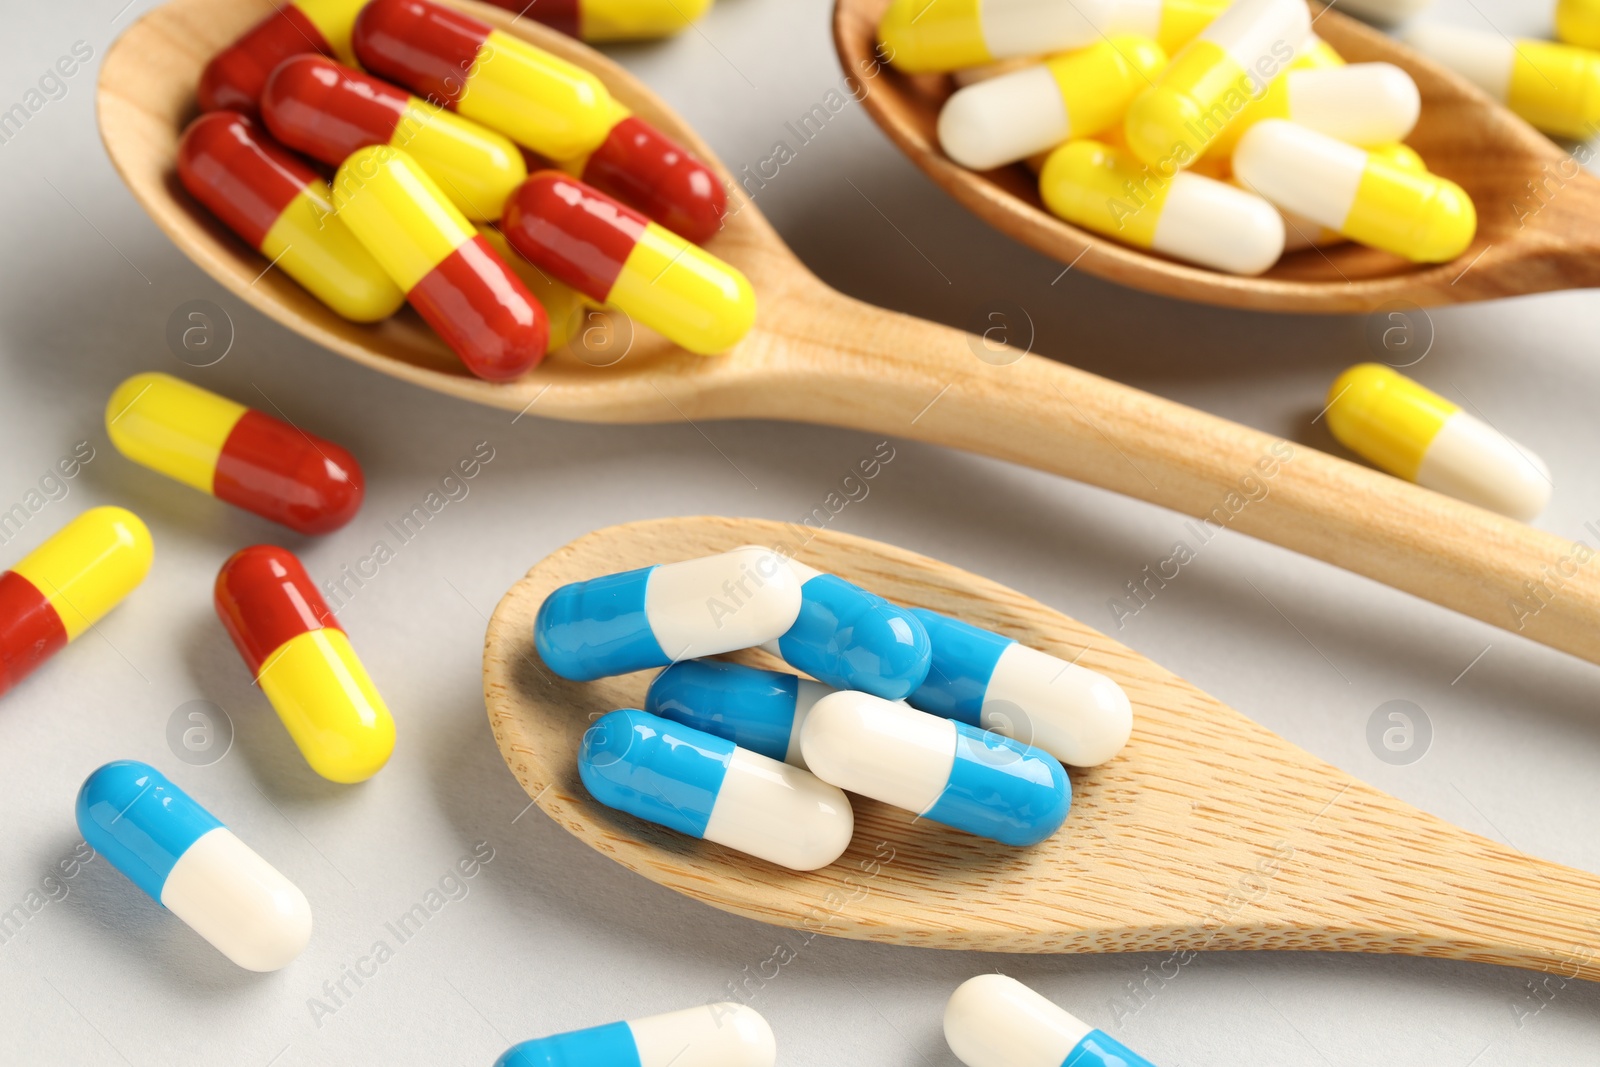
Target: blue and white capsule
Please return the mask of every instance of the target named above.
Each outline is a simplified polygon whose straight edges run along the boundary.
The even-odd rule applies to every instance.
[[[645,711],[731,741],[737,746],[806,770],[799,742],[801,728],[812,705],[835,689],[785,672],[773,671],[717,660],[689,660],[669,666],[656,677],[646,695]]]
[[[86,779],[76,800],[76,821],[85,841],[147,894],[160,903],[241,968],[261,972],[278,970],[294,960],[308,943],[312,926],[311,910],[303,892],[152,766],[138,761],[114,761],[99,768]]]
[[[721,1002],[625,1022],[617,1022],[518,1043],[499,1057],[494,1067],[709,1067],[773,1067],[776,1062],[776,1041],[768,1022],[753,1008],[732,1002]]]
[[[857,692],[839,691],[814,704],[802,729],[801,746],[808,768],[825,782],[914,813],[923,818],[1009,845],[1028,846],[1048,838],[1063,824],[1070,806],[1071,786],[1061,762],[1044,751],[955,720],[927,714],[904,704]]]
[[[783,557],[769,549],[747,546],[708,557],[628,571],[563,586],[546,598],[535,621],[535,642],[541,656],[554,673],[571,680],[584,681],[668,665],[674,662],[758,646],[782,636],[793,626],[801,608],[800,582]]]
[[[1130,739],[1133,724],[1131,703],[1118,683],[1099,673],[1023,645],[1012,639],[925,609],[911,609],[932,638],[932,663],[924,684],[907,699],[913,707],[1037,746],[1070,766],[1091,767],[1111,760]]]
[[[843,792],[808,772],[735,745],[732,741],[640,710],[622,709],[603,716],[585,732],[579,757],[580,776],[587,789],[601,803],[693,837],[715,842],[794,870],[812,870],[830,865],[845,851],[853,832],[853,810]]]
[[[1089,1026],[1030,988],[1012,978],[992,973],[971,978],[958,987],[946,1005],[943,1030],[952,1053],[967,1067],[1155,1067],[1150,1062],[1098,1029]]]
[[[832,688],[862,691],[892,700],[902,700],[922,684],[931,663],[930,638],[921,623],[908,611],[859,586],[791,559],[787,564],[801,583],[802,603],[796,622],[781,638],[762,646],[767,651]]]

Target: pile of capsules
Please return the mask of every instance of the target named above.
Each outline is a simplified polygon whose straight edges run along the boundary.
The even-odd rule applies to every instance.
[[[623,106],[593,74],[479,20],[425,0],[293,0],[210,61],[197,88],[202,114],[182,133],[177,174],[185,189],[229,228],[336,313],[361,324],[385,320],[407,302],[475,376],[491,381],[514,380],[567,341],[590,301],[612,307],[691,352],[725,353],[747,333],[755,317],[755,295],[742,273],[699,247],[723,225],[728,193],[714,172],[676,142]],[[592,2],[602,27],[628,24],[605,13],[628,6]],[[539,4],[529,10],[572,11],[571,5]]]
[[[928,609],[910,609],[767,548],[746,546],[711,556],[603,576],[557,588],[540,606],[533,637],[545,665],[565,679],[583,681],[664,667],[650,685],[644,709],[618,709],[598,719],[584,734],[579,755],[580,778],[597,801],[640,818],[798,871],[833,864],[850,844],[855,820],[845,789],[941,824],[1013,846],[1035,845],[1057,831],[1068,814],[1072,790],[1062,764],[1091,767],[1112,759],[1129,740],[1133,718],[1127,694],[1109,677]],[[706,658],[757,646],[810,677]]]

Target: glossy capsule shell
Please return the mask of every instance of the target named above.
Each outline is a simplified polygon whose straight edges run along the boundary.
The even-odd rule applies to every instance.
[[[1213,141],[1209,152],[1230,154],[1245,131],[1258,122],[1270,118],[1285,119],[1350,144],[1368,147],[1400,142],[1412,132],[1421,110],[1420,92],[1411,76],[1392,63],[1372,62],[1321,69],[1292,69],[1276,79]]]
[[[806,769],[799,740],[806,716],[817,701],[836,690],[820,683],[785,672],[766,670],[714,659],[695,659],[670,665],[654,678],[646,694],[645,711],[719,737],[764,756]]]
[[[611,305],[689,351],[704,355],[724,353],[744,338],[755,321],[756,299],[748,280],[737,269],[594,188],[555,171],[545,171],[533,175],[511,197],[500,226],[511,245],[534,264],[588,297]]]
[[[802,601],[800,583],[783,558],[770,550],[748,546],[710,556],[622,572],[564,586],[551,593],[541,606],[535,622],[535,646],[548,667],[563,678],[584,681],[658,667],[681,660],[715,655],[760,645],[786,633],[798,617]]]
[[[519,149],[506,137],[400,90],[380,80],[320,56],[308,55],[285,60],[273,73],[262,94],[262,120],[281,143],[335,168],[360,148],[385,144],[405,151],[433,179],[467,218],[490,221],[499,218],[506,198],[527,176]]]
[[[544,0],[531,4],[523,0],[487,0],[496,6],[528,16],[571,36],[590,42],[655,39],[677,34],[702,17],[711,6],[713,0]]]
[[[128,378],[112,394],[105,412],[107,430],[113,444],[127,458],[234,505],[307,535],[326,534],[344,525],[357,513],[364,497],[364,476],[354,457],[340,446],[238,403],[165,374],[147,373]]]
[[[1593,50],[1600,49],[1600,0],[1558,0],[1554,13],[1556,36],[1563,43]]]
[[[1290,212],[1279,210],[1284,219],[1285,233],[1285,253],[1313,247],[1322,248],[1344,243],[1350,240],[1337,231]],[[1427,166],[1418,153],[1403,143],[1394,143],[1374,147],[1369,150],[1373,156],[1382,158],[1398,167],[1418,173],[1427,173]]]
[[[516,379],[537,364],[548,350],[548,319],[545,311],[512,270],[487,245],[470,222],[408,153],[386,145],[359,149],[338,168],[332,195],[338,216],[402,290],[409,303],[476,377],[495,382]]]
[[[1135,34],[1154,39],[1167,55],[1171,55],[1194,39],[1229,6],[1232,0],[1115,0],[1112,12],[1100,28],[1109,36],[1120,34]]]
[[[760,1014],[746,1005],[723,1001],[641,1019],[613,1023],[518,1043],[496,1060],[495,1067],[736,1067],[775,1067],[777,1046],[771,1028]]]
[[[234,110],[253,114],[269,76],[281,62],[297,54],[316,53],[334,57],[347,64],[355,62],[351,42],[352,27],[365,0],[289,0],[216,56],[204,67],[197,91],[202,111]]]
[[[6,692],[49,658],[96,623],[144,580],[152,564],[153,546],[148,529],[137,516],[119,507],[101,506],[81,513],[18,563],[0,575],[0,695]]]
[[[590,325],[592,317],[605,313],[575,290],[540,270],[509,245],[502,232],[492,226],[480,224],[476,227],[479,235],[489,247],[516,275],[545,310],[548,324],[547,354],[561,348],[580,330]]]
[[[1100,1030],[1091,1027],[1014,978],[990,972],[967,980],[952,995],[944,1011],[943,1030],[951,1051],[967,1067],[1154,1067],[1150,1062]]]
[[[1039,180],[1041,198],[1050,211],[1064,220],[1131,245],[1218,270],[1244,275],[1259,274],[1275,263],[1283,251],[1285,236],[1282,217],[1262,198],[1218,180],[1181,170],[1167,177],[1123,149],[1090,140],[1070,142],[1052,151],[1044,163]]]
[[[257,972],[275,971],[294,961],[309,941],[313,919],[305,894],[186,793],[149,764],[135,761],[114,761],[99,768],[87,777],[76,798],[76,822],[85,842],[137,886],[240,967]]]
[[[910,74],[943,72],[981,65],[1015,56],[1032,56],[1062,52],[1091,45],[1101,38],[1101,26],[1108,22],[1116,0],[1074,0],[1044,3],[1027,0],[892,0],[878,25],[879,52],[898,69]]]
[[[936,129],[942,151],[958,163],[974,170],[987,170],[1026,158],[1071,139],[1089,137],[1121,121],[1128,103],[1166,63],[1166,55],[1152,39],[1122,34],[1077,51],[959,89],[943,104]]]
[[[1033,845],[1052,835],[1065,820],[1070,806],[1071,786],[1061,763],[1047,752],[958,721],[921,712],[907,705],[857,692],[838,692],[820,699],[811,709],[801,732],[802,751],[809,770],[826,782],[965,832],[1015,846]]]
[[[1326,416],[1329,429],[1341,443],[1383,470],[1401,478],[1522,521],[1533,521],[1547,506],[1552,487],[1549,469],[1539,457],[1437,394],[1385,365],[1370,363],[1349,368],[1330,387]]]
[[[579,756],[579,774],[588,791],[602,804],[685,834],[717,843],[793,870],[814,870],[831,864],[846,850],[853,831],[853,812],[843,792],[803,770],[735,746],[733,742],[639,710],[623,709],[604,715],[585,732]]]
[[[1580,140],[1592,138],[1600,129],[1600,52],[1558,43],[1524,39],[1514,41],[1494,30],[1480,30],[1430,23],[1411,25],[1402,37],[1407,44],[1477,85],[1483,91],[1544,132]]]
[[[342,629],[298,559],[286,549],[259,544],[239,551],[225,562],[215,582],[214,597],[216,612],[254,677],[312,769],[325,778],[340,783],[362,782],[382,769],[394,749],[395,725],[390,713]]]
[[[1385,157],[1282,120],[1265,120],[1248,129],[1234,153],[1234,171],[1241,183],[1281,208],[1345,235],[1355,241],[1417,262],[1430,263],[1452,260],[1466,251],[1476,231],[1477,217],[1471,197],[1457,184],[1432,173],[1410,170]]]

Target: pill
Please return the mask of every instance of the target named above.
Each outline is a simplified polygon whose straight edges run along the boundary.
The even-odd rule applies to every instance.
[[[496,1061],[495,1067],[736,1067],[772,1067],[776,1062],[776,1041],[770,1027],[759,1013],[744,1004],[721,1002],[626,1022],[618,1022],[523,1042],[511,1048]]]
[[[859,692],[837,692],[822,698],[811,708],[801,732],[801,748],[809,770],[826,782],[953,828],[1015,846],[1032,845],[1052,835],[1067,817],[1071,798],[1070,782],[1060,762],[1044,751],[974,726]]]
[[[580,776],[587,790],[601,803],[693,837],[708,840],[794,870],[814,870],[835,862],[848,845],[853,831],[853,811],[843,792],[808,772],[735,745],[732,741],[638,710],[624,708],[601,717],[584,733],[579,759]]]
[[[548,348],[547,313],[506,263],[492,251],[465,216],[407,153],[387,145],[359,149],[339,167],[332,189],[336,213],[405,294],[405,298],[476,377],[495,382],[515,379],[539,363]]]
[[[1346,61],[1328,42],[1313,33],[1301,48],[1291,64],[1290,69],[1308,70],[1336,68],[1345,65]]]
[[[1600,49],[1600,0],[1558,0],[1554,13],[1556,36],[1559,40],[1568,44],[1590,49]]]
[[[498,219],[507,196],[527,177],[519,149],[504,136],[412,96],[380,80],[320,56],[308,55],[288,59],[273,72],[262,94],[262,118],[273,135],[286,146],[336,168],[360,148],[386,144],[405,151],[433,179],[467,218],[482,220]]]
[[[526,0],[487,0],[493,5],[528,16],[566,34],[591,42],[652,39],[674,35],[702,17],[712,4],[712,0],[544,0],[531,4]]]
[[[1126,143],[1136,157],[1167,172],[1192,165],[1226,127],[1240,116],[1252,99],[1296,58],[1297,49],[1307,42],[1311,30],[1307,5],[1301,0],[1238,0],[1177,54],[1155,82],[1136,95],[1129,106],[1125,122]]]
[[[1181,170],[1166,176],[1125,150],[1092,141],[1073,141],[1053,150],[1040,172],[1040,195],[1050,211],[1067,221],[1131,245],[1215,269],[1243,275],[1258,274],[1270,267],[1283,252],[1284,232],[1281,216],[1259,196],[1211,178]]]
[[[366,0],[289,0],[213,58],[203,70],[198,87],[198,98],[202,111],[232,110],[254,114],[263,87],[277,65],[293,55],[316,52],[352,64],[351,32],[358,13]]]
[[[234,111],[217,111],[200,117],[185,130],[178,150],[178,175],[186,190],[240,237],[336,313],[355,322],[374,322],[394,314],[404,302],[404,294],[334,213],[327,184],[310,167],[267,136],[253,121]]]
[[[286,549],[266,544],[242,549],[223,563],[214,587],[215,610],[250,671],[312,769],[328,780],[344,783],[360,782],[379,772],[393,751],[395,723],[343,630],[298,559]]]
[[[1112,11],[1100,28],[1108,36],[1127,32],[1155,39],[1166,54],[1172,54],[1195,38],[1230,5],[1231,0],[1115,0]]]
[[[1458,256],[1470,245],[1476,229],[1476,212],[1470,197],[1459,185],[1437,175],[1408,169],[1387,158],[1283,120],[1267,119],[1250,128],[1241,139],[1233,157],[1234,171],[1241,183],[1282,209],[1337,231],[1355,241],[1422,263],[1445,262]]]
[[[606,313],[592,305],[579,293],[540,270],[509,245],[502,232],[492,226],[478,224],[477,231],[495,254],[511,268],[546,312],[548,324],[547,354],[562,348],[581,329],[599,326],[592,318]]]
[[[878,27],[880,53],[899,70],[911,74],[942,72],[980,65],[1014,56],[1038,56],[1084,47],[1102,39],[1101,25],[1108,24],[1116,0],[965,0],[953,4],[926,0],[892,0]]]
[[[958,90],[947,100],[939,114],[937,133],[942,150],[959,164],[977,170],[990,170],[1051,148],[1069,139],[1089,137],[1121,121],[1129,102],[1166,63],[1166,53],[1150,38],[1122,34],[1074,52]]]
[[[1102,1031],[1089,1026],[1017,980],[994,972],[969,979],[956,989],[945,1007],[943,1027],[949,1048],[966,1067],[1154,1067],[1151,1063]]]
[[[1338,7],[1341,12],[1357,16],[1366,20],[1384,25],[1392,25],[1407,20],[1431,6],[1435,0],[1342,0]]]
[[[138,517],[120,507],[102,506],[84,511],[0,577],[0,695],[6,692],[51,656],[95,624],[142,582],[151,567],[153,548],[148,529]]]
[[[1592,138],[1600,127],[1600,53],[1569,45],[1529,39],[1513,40],[1494,30],[1486,31],[1424,22],[1408,27],[1401,39],[1427,56],[1459,74],[1543,132],[1580,140]]]
[[[1286,235],[1285,252],[1314,247],[1318,248],[1329,247],[1349,240],[1343,234],[1298,215],[1279,209],[1284,221]],[[1372,147],[1369,151],[1372,155],[1386,159],[1398,167],[1420,173],[1427,173],[1426,164],[1416,151],[1401,142]]]
[[[107,430],[112,442],[125,457],[225,501],[305,534],[323,534],[343,526],[357,513],[364,495],[364,477],[355,459],[343,448],[282,421],[165,374],[145,373],[128,378],[113,392],[105,412]]]
[[[724,661],[696,659],[673,664],[656,676],[646,693],[645,711],[731,741],[740,747],[803,769],[807,768],[798,741],[805,718],[816,701],[835,691],[824,684],[789,673],[761,669]]]
[[[1270,118],[1285,119],[1348,143],[1368,147],[1403,141],[1410,134],[1420,113],[1420,92],[1410,75],[1394,64],[1375,62],[1320,69],[1290,70],[1272,82],[1261,96],[1247,105],[1236,120],[1227,126],[1211,144],[1208,153],[1231,154],[1243,133],[1259,121]]]
[[[235,964],[250,971],[276,971],[293,961],[307,945],[313,925],[309,904],[303,892],[186,793],[149,764],[121,759],[103,765],[88,776],[76,797],[76,822],[85,841],[140,889],[170,911]]]
[[[758,646],[786,633],[798,617],[802,600],[799,580],[778,553],[747,545],[715,555],[613,574],[557,588],[542,604],[535,622],[536,647],[548,667],[564,679],[587,681]]]
[[[1552,486],[1549,470],[1538,456],[1427,388],[1383,364],[1359,364],[1344,372],[1330,388],[1326,413],[1329,430],[1343,445],[1395,476],[1522,521],[1534,520],[1548,504]]]
[[[604,193],[559,172],[545,171],[533,174],[510,198],[500,226],[512,246],[541,269],[592,299],[609,304],[691,352],[708,355],[725,352],[743,339],[755,321],[756,297],[746,277],[735,268]]]

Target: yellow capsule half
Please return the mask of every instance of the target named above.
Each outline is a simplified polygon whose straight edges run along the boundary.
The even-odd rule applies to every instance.
[[[660,38],[676,34],[703,16],[712,4],[712,0],[578,0],[577,35],[585,41],[598,42]],[[538,18],[536,5],[528,12]]]
[[[379,772],[393,752],[396,726],[389,710],[343,632],[330,627],[303,632],[280,646],[261,667],[257,681],[311,768],[325,779],[346,784],[364,781]]]
[[[1496,32],[1425,22],[1408,26],[1402,38],[1424,54],[1468,79],[1540,130],[1585,141],[1600,130],[1600,53],[1566,44],[1526,39],[1513,41]]]
[[[120,507],[100,506],[83,512],[12,568],[12,572],[28,581],[57,613],[69,642],[96,623],[145,579],[153,561],[153,544],[148,528],[136,515]]]
[[[693,353],[711,355],[727,352],[749,332],[756,316],[756,298],[750,283],[740,271],[654,222],[648,223],[622,265],[605,301]]]
[[[1589,49],[1600,49],[1600,0],[1559,0],[1555,12],[1555,28],[1558,39],[1568,44]]]

